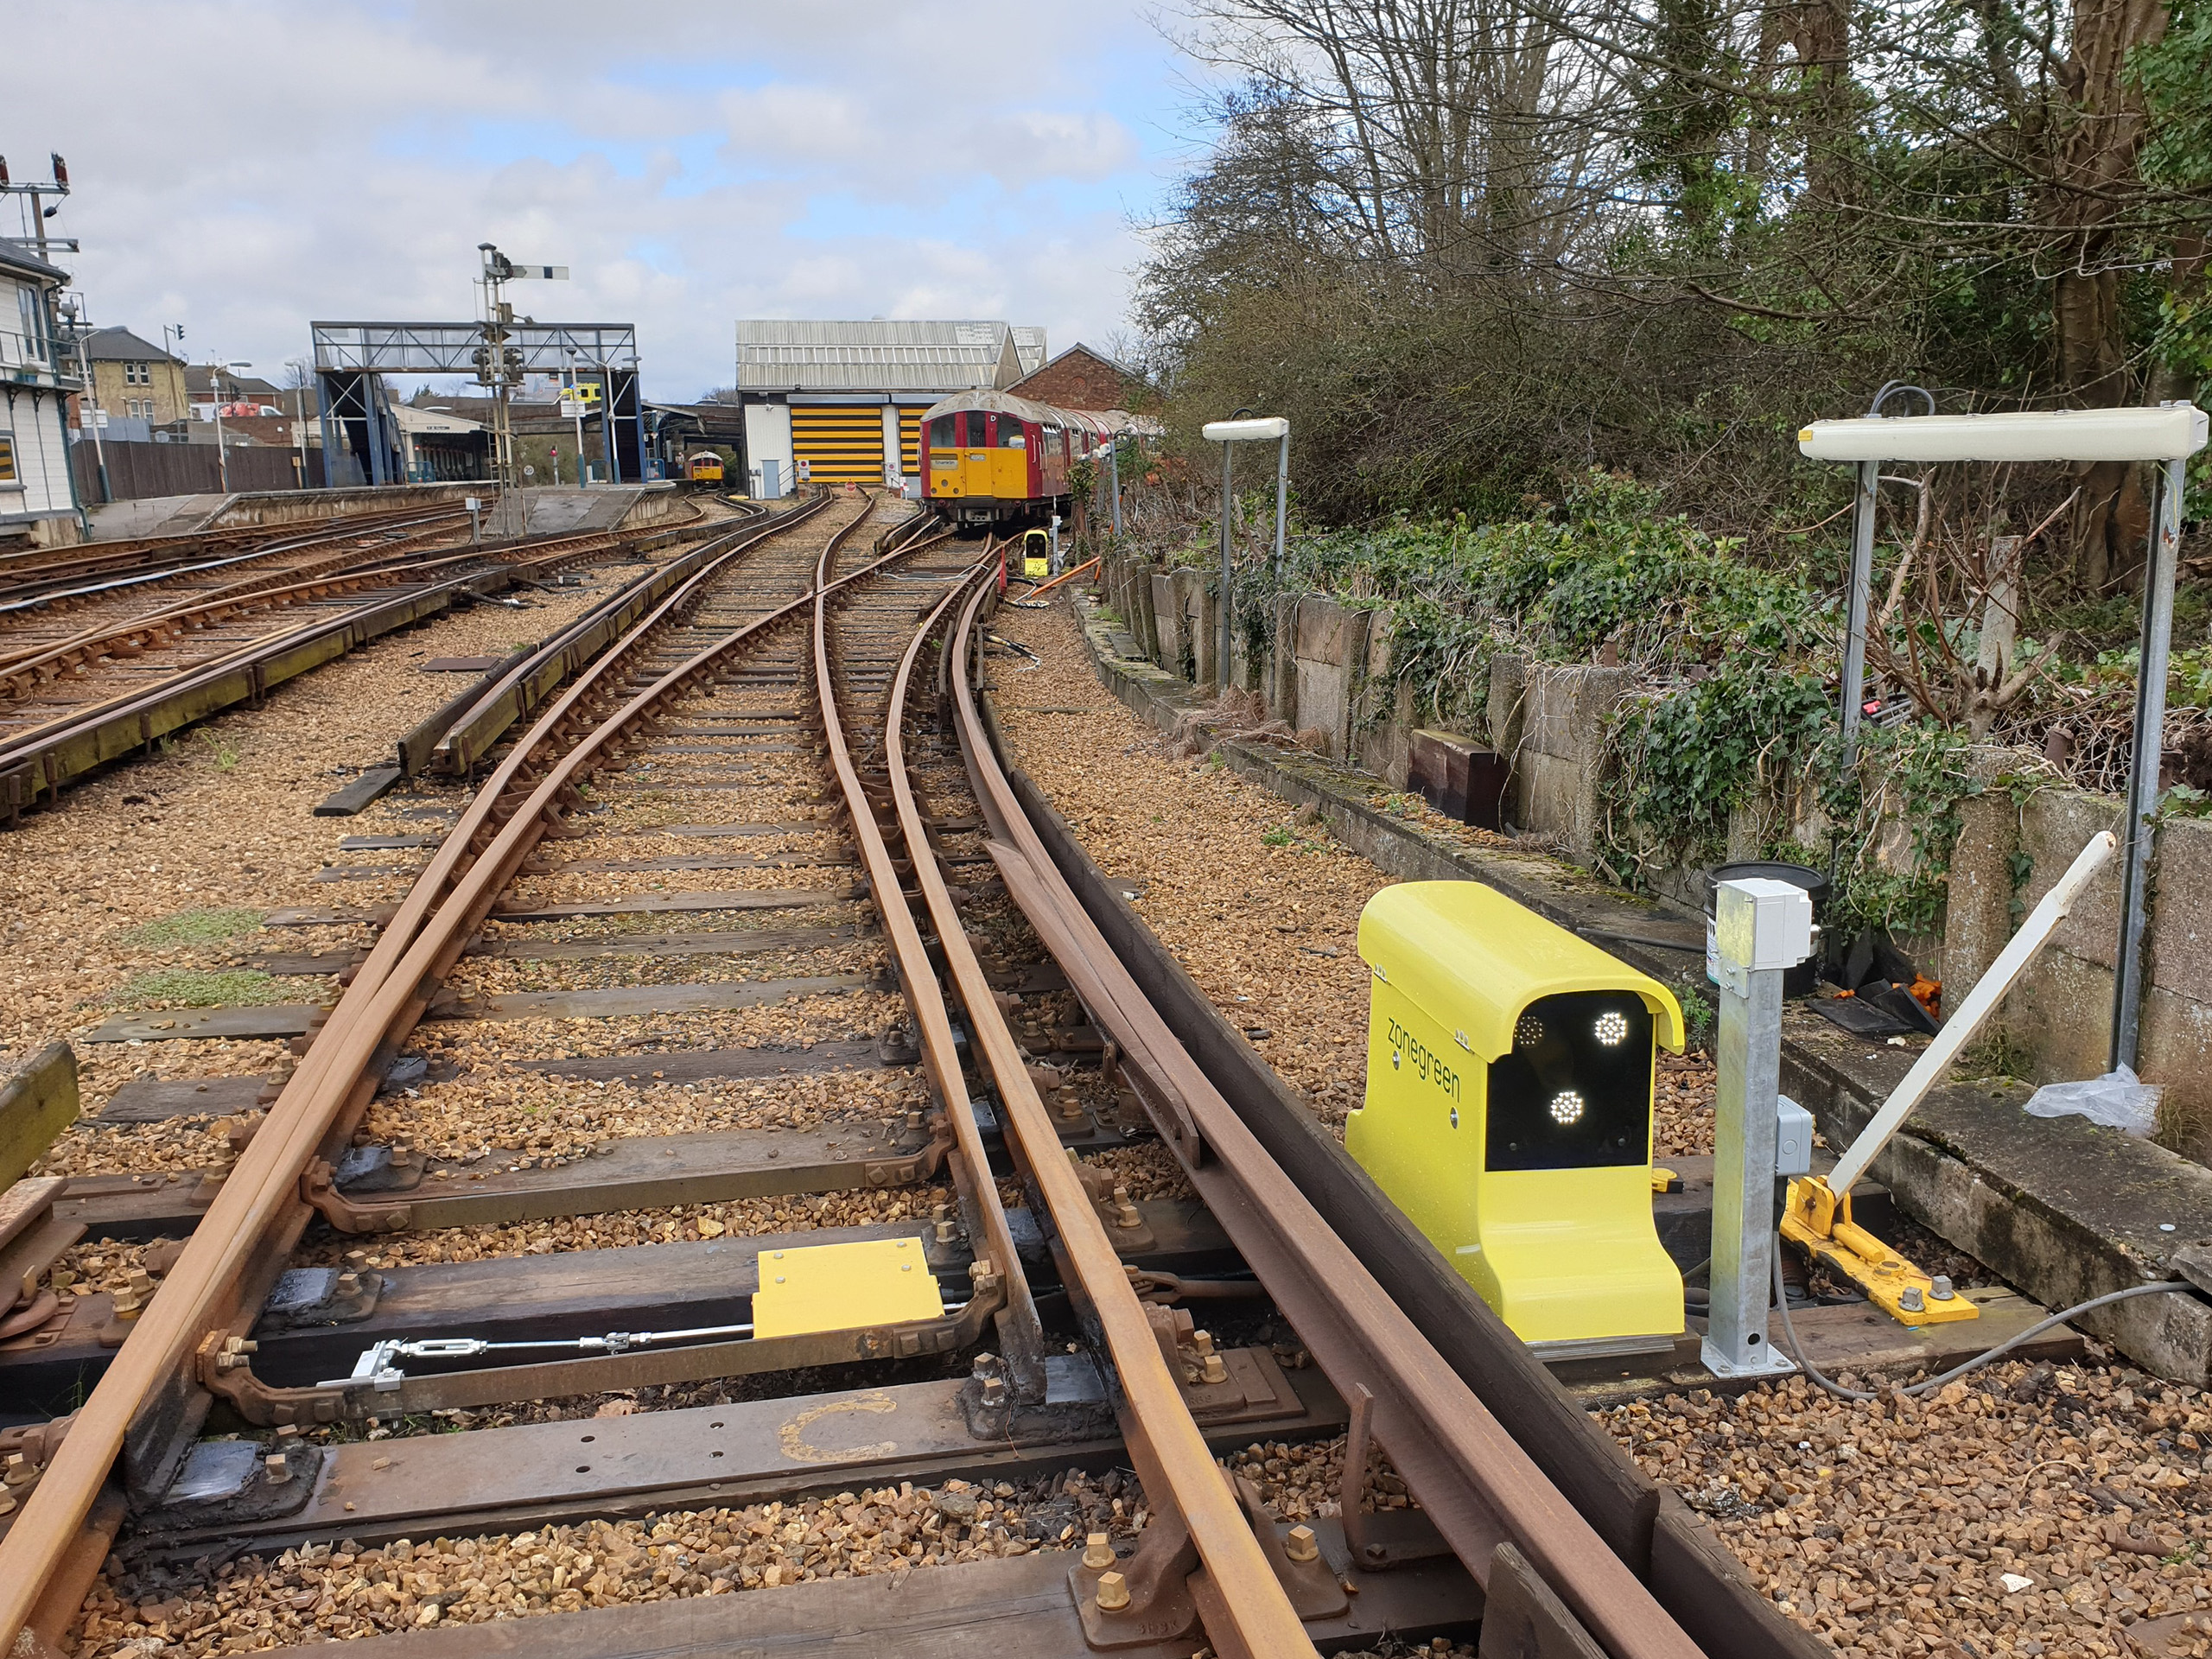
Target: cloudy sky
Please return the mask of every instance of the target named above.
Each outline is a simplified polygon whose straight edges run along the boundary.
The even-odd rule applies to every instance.
[[[731,379],[736,317],[983,317],[1045,325],[1053,350],[1122,327],[1131,274],[1144,250],[1130,223],[1151,212],[1199,137],[1190,112],[1196,71],[1161,38],[1141,0],[789,1],[671,6],[571,0],[50,0],[10,9],[9,95],[0,102],[0,147],[17,182],[44,175],[49,149],[67,158],[75,190],[49,229],[83,241],[71,264],[99,324],[122,323],[157,341],[162,323],[184,323],[189,357],[251,360],[270,380],[308,348],[309,320],[450,319],[474,315],[475,245],[489,239],[519,259],[568,264],[571,282],[516,287],[517,308],[546,320],[636,321],[650,396],[685,399]],[[0,234],[20,234],[16,201],[0,201]]]

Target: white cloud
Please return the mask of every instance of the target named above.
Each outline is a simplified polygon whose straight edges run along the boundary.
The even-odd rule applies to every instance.
[[[1173,105],[1168,51],[1128,3],[1077,9],[1020,0],[817,0],[610,14],[603,0],[475,0],[463,4],[361,0],[86,0],[73,7],[20,8],[10,18],[11,90],[0,112],[0,145],[22,181],[50,148],[68,156],[76,190],[51,228],[84,242],[71,264],[98,321],[124,323],[155,339],[162,323],[185,322],[190,355],[249,359],[270,372],[307,350],[308,321],[467,316],[479,241],[572,268],[569,284],[517,287],[518,308],[544,318],[637,321],[652,395],[683,397],[728,381],[738,315],[988,315],[1046,325],[1055,348],[1119,327],[1141,246],[1126,227],[1161,188],[1160,130]],[[0,235],[18,229],[0,202]]]

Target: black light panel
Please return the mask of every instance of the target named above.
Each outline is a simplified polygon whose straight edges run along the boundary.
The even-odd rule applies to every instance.
[[[1573,992],[1538,999],[1517,1020],[1511,1051],[1488,1068],[1486,1165],[1492,1171],[1611,1166],[1644,1163],[1648,1157],[1654,1052],[1653,1020],[1640,997],[1626,992]]]

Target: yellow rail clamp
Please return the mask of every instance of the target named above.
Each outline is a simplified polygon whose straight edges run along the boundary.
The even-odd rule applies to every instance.
[[[762,1252],[758,1258],[760,1284],[753,1300],[753,1332],[756,1340],[939,1319],[945,1312],[939,1289],[919,1240],[906,1239],[865,1241]]]
[[[1848,1193],[1839,1196],[1821,1176],[1808,1176],[1790,1180],[1781,1230],[1783,1236],[1859,1285],[1872,1301],[1904,1325],[1916,1326],[1979,1319],[1980,1309],[1972,1300],[1945,1287],[1941,1294],[1930,1276],[1852,1220]]]
[[[1662,1166],[1655,1166],[1650,1172],[1650,1186],[1654,1195],[1677,1192],[1683,1190],[1683,1180],[1677,1172]]]

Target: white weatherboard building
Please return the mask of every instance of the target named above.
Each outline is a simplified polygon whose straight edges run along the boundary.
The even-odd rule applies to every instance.
[[[1045,329],[994,321],[747,320],[736,323],[736,391],[743,410],[745,480],[752,493],[771,497],[789,493],[803,472],[809,481],[896,486],[918,474],[921,412],[951,392],[1007,388],[1042,365],[1046,358]]]
[[[71,470],[67,432],[67,402],[80,385],[55,329],[56,299],[68,276],[16,241],[0,238],[0,547],[26,539],[35,544],[67,544],[80,538],[82,522]]]

